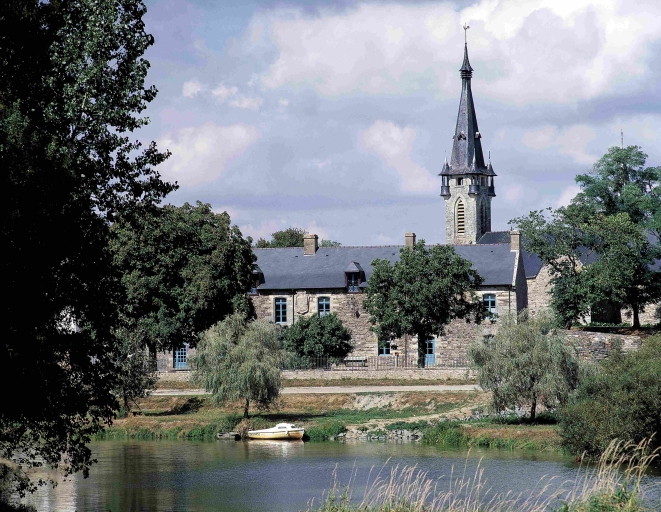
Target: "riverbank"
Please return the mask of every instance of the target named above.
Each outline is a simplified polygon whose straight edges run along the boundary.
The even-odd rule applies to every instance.
[[[482,409],[489,399],[488,393],[479,391],[441,392],[413,392],[282,395],[276,407],[268,411],[253,411],[251,418],[246,422],[242,420],[240,403],[217,406],[209,396],[151,396],[140,403],[141,414],[118,419],[96,439],[215,439],[216,433],[267,427],[283,421],[303,426],[311,440],[382,440],[396,441],[417,440],[436,445],[522,449],[561,452],[560,439],[555,425],[547,424],[529,425],[519,418],[505,419],[475,418],[475,412]]]

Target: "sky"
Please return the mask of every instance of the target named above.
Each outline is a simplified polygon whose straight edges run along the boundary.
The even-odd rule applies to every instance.
[[[216,212],[227,211],[244,235],[268,238],[272,232],[294,226],[346,245],[404,244],[404,232],[412,231],[429,243],[445,243],[444,201],[440,195],[440,172],[445,156],[450,157],[461,88],[459,70],[463,57],[464,23],[468,23],[467,40],[473,75],[472,86],[483,149],[491,154],[497,196],[492,201],[492,230],[509,230],[508,221],[533,210],[564,205],[579,191],[573,177],[587,171],[608,148],[619,145],[622,129],[625,145],[639,145],[649,156],[648,165],[661,165],[661,0],[499,0],[444,2],[321,2],[309,1],[147,0],[146,29],[156,40],[145,56],[152,63],[146,85],[155,85],[160,92],[145,112],[152,124],[142,129],[139,138],[173,154],[159,169],[164,178],[181,186],[165,200],[172,204],[209,202]]]

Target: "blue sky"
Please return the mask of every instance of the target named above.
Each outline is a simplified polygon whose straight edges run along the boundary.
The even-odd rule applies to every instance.
[[[152,122],[140,135],[174,154],[160,169],[164,177],[181,185],[166,201],[175,204],[200,200],[228,213],[245,235],[266,237],[275,230],[296,226],[348,245],[402,244],[407,230],[432,243],[444,243],[444,207],[438,175],[446,152],[450,153],[461,85],[459,74],[463,53],[463,22],[469,23],[468,38],[477,115],[485,151],[490,151],[496,179],[492,229],[507,229],[509,219],[545,207],[566,204],[577,191],[573,176],[588,171],[597,158],[618,142],[623,128],[625,144],[640,145],[649,156],[648,165],[661,165],[661,2],[657,0],[486,0],[475,2],[240,2],[201,0],[147,0],[146,29],[155,36],[155,44],[146,54],[152,65],[148,79],[160,92],[146,111]]]

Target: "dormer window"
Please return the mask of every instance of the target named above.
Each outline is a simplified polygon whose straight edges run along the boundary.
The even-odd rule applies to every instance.
[[[251,288],[248,293],[251,295],[258,295],[258,288],[260,284],[264,282],[262,270],[256,265],[252,273],[252,279]]]
[[[348,293],[360,293],[360,284],[363,282],[365,274],[362,268],[358,262],[352,261],[345,269],[345,281]]]

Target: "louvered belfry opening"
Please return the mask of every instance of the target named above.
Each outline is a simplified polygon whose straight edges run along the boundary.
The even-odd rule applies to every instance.
[[[465,209],[463,201],[461,199],[457,201],[456,210],[456,230],[457,234],[465,234]]]

